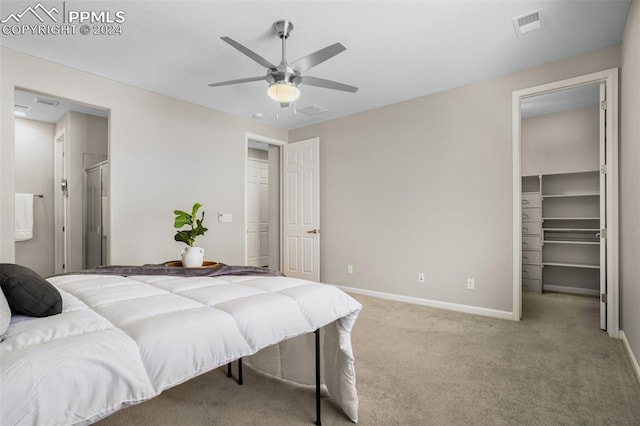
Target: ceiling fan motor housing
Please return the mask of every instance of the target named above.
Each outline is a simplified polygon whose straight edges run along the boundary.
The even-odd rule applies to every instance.
[[[266,79],[269,84],[277,83],[284,83],[298,86],[302,80],[300,73],[295,70],[287,64],[284,63],[279,65],[274,69],[270,69],[267,74]]]
[[[293,31],[294,27],[292,22],[288,20],[282,19],[284,20],[279,20],[274,22],[272,26],[273,28],[281,39],[285,39],[289,37],[290,33]]]

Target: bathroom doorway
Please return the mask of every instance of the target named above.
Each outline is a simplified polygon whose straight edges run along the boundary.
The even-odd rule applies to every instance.
[[[107,109],[85,105],[59,97],[23,89],[16,89],[14,110],[15,126],[15,182],[16,204],[16,237],[19,228],[24,231],[15,243],[16,262],[31,268],[42,276],[83,269],[85,265],[85,247],[83,214],[85,199],[83,184],[85,170],[103,162],[108,162],[109,113]],[[18,197],[23,197],[19,204]]]

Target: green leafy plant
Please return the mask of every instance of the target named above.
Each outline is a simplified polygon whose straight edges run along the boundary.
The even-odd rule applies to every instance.
[[[203,226],[203,222],[205,214],[202,210],[200,219],[197,218],[197,213],[202,205],[196,202],[193,206],[191,214],[180,210],[174,210],[174,214],[176,215],[174,222],[174,228],[179,229],[185,226],[189,226],[191,229],[183,230],[178,230],[174,238],[176,241],[185,243],[191,247],[193,247],[196,237],[203,235],[208,229]]]

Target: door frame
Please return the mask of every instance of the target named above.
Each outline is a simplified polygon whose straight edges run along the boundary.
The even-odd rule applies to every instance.
[[[244,163],[244,217],[243,221],[244,233],[244,264],[248,264],[248,228],[247,224],[248,210],[248,164],[249,158],[248,154],[249,146],[249,141],[251,140],[281,147],[287,144],[289,142],[281,140],[248,132],[245,132],[245,141],[244,154],[245,158]],[[281,148],[280,150],[280,169],[278,170],[280,199],[279,206],[279,219],[280,225],[279,240],[279,261],[279,270],[282,270],[283,261],[282,256],[283,251],[282,232],[282,165],[283,153]]]
[[[69,244],[68,219],[68,196],[63,193],[61,185],[61,181],[54,182],[54,255],[54,273],[62,273],[67,272],[68,266],[68,250]],[[66,135],[66,128],[54,135],[54,179],[56,178],[58,171],[61,171],[60,179],[68,179]],[[57,153],[60,145],[63,154],[60,158]]]
[[[513,167],[512,224],[513,303],[512,320],[520,321],[522,314],[522,291],[521,280],[522,276],[521,249],[521,176],[521,114],[520,103],[522,99],[565,89],[599,83],[605,83],[607,96],[606,105],[607,128],[606,135],[607,180],[606,184],[607,194],[606,203],[607,221],[607,333],[612,337],[619,338],[619,251],[618,202],[619,198],[618,187],[619,180],[618,161],[618,130],[619,125],[618,98],[618,67],[607,70],[514,91],[512,95],[512,163]]]
[[[248,228],[249,208],[249,190],[248,192],[249,180],[247,175],[247,199],[246,208],[247,214],[245,218],[245,222],[247,225],[247,256],[246,263],[248,264],[249,257],[248,256],[249,247],[248,246],[248,238],[249,232]],[[270,170],[269,160],[248,157],[247,162],[249,168],[249,163],[253,161],[253,162],[257,163],[266,164],[268,174]],[[258,202],[258,217],[261,213],[260,202]],[[258,219],[258,229],[257,233],[260,234],[260,222]],[[269,193],[269,186],[267,190],[267,196],[270,200]],[[267,210],[269,210],[269,204],[267,204]],[[259,252],[257,257],[261,257]],[[260,193],[258,197],[260,199]],[[269,222],[267,222],[268,227]]]

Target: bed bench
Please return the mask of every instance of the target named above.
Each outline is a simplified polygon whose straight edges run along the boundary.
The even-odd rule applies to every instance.
[[[63,300],[63,313],[45,318],[36,318],[14,315],[4,340],[0,345],[0,424],[90,424],[122,408],[151,399],[163,391],[204,373],[244,358],[251,367],[270,375],[305,385],[325,385],[328,393],[352,421],[357,422],[358,400],[355,385],[355,372],[350,333],[361,307],[352,297],[333,286],[279,276],[250,276],[182,277],[149,275],[129,276],[84,274],[52,277],[47,280],[60,290]],[[319,391],[317,392],[317,423],[320,419]]]

